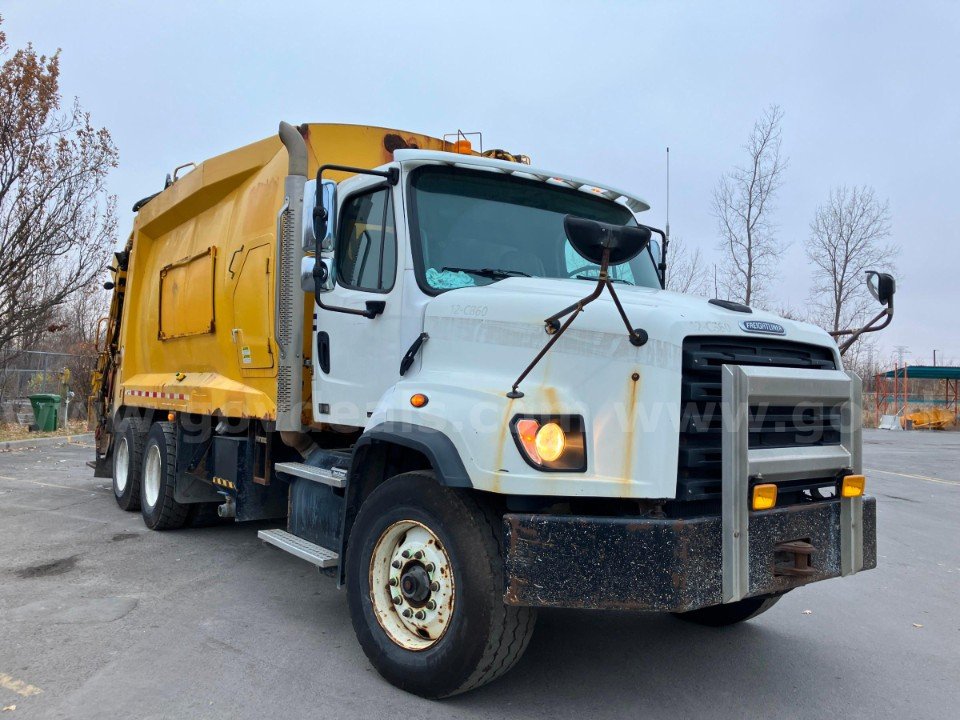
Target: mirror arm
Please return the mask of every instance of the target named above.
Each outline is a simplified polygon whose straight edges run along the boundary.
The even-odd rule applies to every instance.
[[[828,334],[835,338],[850,335],[839,347],[839,351],[842,356],[863,334],[882,330],[888,326],[892,321],[894,313],[893,303],[892,298],[886,308],[885,308],[861,328],[857,329],[849,329],[837,331],[832,331]],[[879,325],[875,324],[884,319]]]
[[[658,235],[661,237],[661,260],[656,266],[662,289],[666,289],[666,264],[667,250],[669,242],[667,235],[664,231],[656,228],[638,223],[638,226]],[[649,244],[647,250],[653,260],[652,251]]]
[[[317,195],[314,211],[315,221],[320,221],[323,232],[315,232],[315,261],[313,273],[315,302],[320,309],[328,311],[361,316],[372,320],[384,312],[386,303],[382,301],[367,301],[365,310],[324,305],[321,299],[321,294],[318,290],[322,287],[322,238],[326,236],[326,224],[328,219],[326,210],[323,206],[322,191],[322,176],[325,170],[337,171],[378,176],[386,179],[386,184],[392,186],[398,184],[400,175],[399,168],[390,166],[387,171],[383,171],[333,164],[326,164],[319,168],[317,174]]]
[[[626,327],[630,342],[636,347],[644,345],[648,339],[648,333],[642,329],[633,329],[611,281],[608,276],[610,249],[605,247],[601,260],[597,284],[591,293],[572,305],[551,316],[545,320],[545,330],[550,337],[547,343],[523,371],[512,386],[506,397],[512,399],[524,398],[524,393],[517,389],[520,384],[554,345],[588,304],[599,298],[605,288],[609,290],[618,311]],[[560,318],[570,315],[561,325]]]

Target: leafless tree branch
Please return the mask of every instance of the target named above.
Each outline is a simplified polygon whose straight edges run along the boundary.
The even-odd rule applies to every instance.
[[[727,297],[749,304],[762,301],[765,290],[777,273],[777,263],[785,246],[777,244],[775,235],[776,227],[772,220],[775,196],[781,186],[787,161],[781,154],[781,123],[784,111],[772,104],[756,123],[744,147],[748,160],[745,165],[736,167],[720,179],[714,193],[713,208],[720,235],[719,248],[723,256],[720,284]]]
[[[700,248],[690,248],[682,238],[674,237],[670,243],[670,253],[666,286],[668,290],[686,294],[701,295],[707,295],[710,279],[710,271],[703,258]]]
[[[891,230],[888,202],[878,200],[873,189],[867,186],[853,187],[840,186],[831,190],[827,201],[818,207],[810,227],[810,238],[807,248],[807,255],[814,269],[811,303],[817,320],[829,330],[834,331],[861,325],[876,312],[875,304],[865,284],[865,271],[870,270],[888,270],[900,249],[886,242]]]
[[[57,310],[94,284],[105,267],[116,236],[115,200],[106,191],[106,175],[117,164],[117,153],[107,130],[95,127],[76,101],[62,112],[59,90],[59,52],[49,57],[37,54],[30,44],[5,60],[0,68],[0,357],[37,340],[44,327],[56,325]],[[0,58],[8,55],[5,36],[0,31]]]

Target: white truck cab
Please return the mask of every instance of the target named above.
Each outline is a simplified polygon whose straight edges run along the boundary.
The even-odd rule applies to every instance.
[[[469,593],[471,572],[489,573],[489,559],[455,557],[447,523],[490,524],[495,542],[492,608],[509,608],[492,633],[531,627],[534,607],[661,609],[707,625],[737,622],[768,609],[783,593],[807,583],[875,566],[874,504],[861,496],[859,380],[843,371],[837,344],[824,330],[730,302],[681,295],[664,289],[666,237],[638,219],[649,205],[629,192],[561,173],[496,159],[432,151],[398,150],[393,163],[334,185],[320,177],[306,185],[304,230],[308,290],[314,290],[312,412],[318,421],[354,435],[337,552],[347,556],[339,575],[350,591],[354,623],[364,648],[381,673],[402,687],[433,696],[458,692],[494,677],[441,673],[421,653],[479,659],[479,645],[451,639],[443,623],[457,615],[457,586]],[[625,261],[608,262],[625,227],[645,234]],[[503,668],[517,656],[484,635]],[[573,243],[571,217],[595,237]]]

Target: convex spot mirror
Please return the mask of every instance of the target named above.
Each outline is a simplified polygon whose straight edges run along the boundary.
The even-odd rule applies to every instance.
[[[651,230],[641,227],[631,227],[600,222],[570,215],[564,217],[564,230],[572,246],[579,255],[591,263],[601,266],[605,250],[609,250],[609,262],[612,266],[630,261],[646,249],[651,239]]]
[[[888,305],[891,303],[896,290],[896,283],[894,278],[891,274],[874,271],[867,271],[867,284],[870,291],[874,298],[884,305]]]
[[[301,269],[300,278],[302,291],[306,293],[312,293],[316,294],[317,289],[316,282],[318,274],[320,282],[319,287],[319,292],[327,292],[333,289],[334,285],[333,278],[333,259],[321,257],[315,269],[315,259],[310,257],[303,257],[301,264]]]
[[[318,207],[317,180],[311,180],[305,183],[304,191],[303,240],[302,244],[304,251],[313,253],[316,249],[316,243],[318,236],[321,241],[321,250],[325,252],[333,251],[336,222],[336,183],[332,180],[323,180],[320,195],[320,203]],[[326,211],[326,221],[322,221],[323,214],[316,211],[321,208]]]

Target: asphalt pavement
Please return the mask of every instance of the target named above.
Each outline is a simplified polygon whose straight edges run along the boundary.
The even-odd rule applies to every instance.
[[[395,689],[376,674],[355,642],[343,592],[308,564],[257,541],[256,532],[272,523],[232,525],[160,533],[146,530],[139,514],[117,508],[106,480],[96,479],[85,465],[93,450],[73,444],[0,452],[0,718],[391,718],[701,718],[955,718],[960,690],[960,433],[865,431],[865,461],[869,492],[878,498],[879,568],[850,578],[831,580],[792,592],[768,613],[740,626],[722,629],[700,628],[661,615],[606,612],[542,611],[534,638],[523,660],[500,682],[443,702],[428,702]]]

